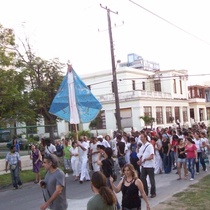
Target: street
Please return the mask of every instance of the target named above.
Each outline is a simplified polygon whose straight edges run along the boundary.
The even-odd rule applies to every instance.
[[[33,182],[24,184],[22,189],[12,190],[12,187],[6,189],[0,190],[0,209],[3,210],[39,210],[39,206],[44,202],[41,189],[38,184],[34,184]],[[209,172],[205,172],[201,171],[201,173],[195,177],[195,181],[183,180],[177,181],[177,175],[175,170],[168,174],[160,174],[155,176],[157,192],[157,197],[153,198],[148,198],[151,207],[153,207],[161,202],[162,202],[171,197],[172,195],[185,189],[190,185],[195,183],[199,181],[199,179],[209,174]],[[68,210],[85,210],[88,201],[93,194],[90,187],[90,182],[85,182],[82,184],[73,181],[73,178],[70,174],[70,177],[66,178],[67,186],[67,196],[69,205]],[[116,195],[121,204],[121,192]],[[146,209],[145,208],[145,204],[142,199],[142,210]],[[118,177],[118,181],[116,181],[116,185],[119,181],[119,175]]]
[[[38,210],[40,205],[44,202],[44,201],[41,189],[38,184],[35,184],[33,182],[24,184],[22,189],[15,190],[12,190],[12,186],[6,189],[0,190],[0,209],[3,210]],[[67,198],[73,200],[71,199],[81,200],[80,204],[80,206],[83,201],[83,199],[90,198],[93,194],[90,187],[90,182],[83,182],[85,183],[81,184],[78,182],[74,182],[72,176],[71,176],[67,178],[66,177],[67,187]],[[69,203],[69,209],[78,209],[76,208],[71,208]],[[85,205],[86,207],[86,203],[82,203]]]

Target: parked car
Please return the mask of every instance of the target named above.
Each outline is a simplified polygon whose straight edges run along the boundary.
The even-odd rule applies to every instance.
[[[23,150],[27,148],[28,143],[27,139],[19,138],[17,138],[17,141],[20,147],[20,150]],[[7,148],[10,148],[13,142],[13,140],[9,141],[7,144]]]

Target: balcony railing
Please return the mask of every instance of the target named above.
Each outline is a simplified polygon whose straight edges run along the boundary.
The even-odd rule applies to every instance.
[[[123,100],[143,98],[156,98],[171,99],[172,97],[173,96],[169,93],[158,92],[152,91],[145,91],[137,90],[139,91],[134,91],[120,92],[119,95],[119,100]],[[115,97],[113,93],[111,94],[107,94],[99,96],[97,96],[97,99],[102,102],[115,100]]]

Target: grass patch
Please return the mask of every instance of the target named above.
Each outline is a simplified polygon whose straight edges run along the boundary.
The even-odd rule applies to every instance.
[[[166,202],[163,202],[169,207],[164,209],[172,209],[193,210],[209,210],[210,208],[210,198],[209,200],[210,192],[210,175],[208,175],[203,178],[197,183],[189,186],[188,189],[187,189],[182,192],[176,193],[170,201]]]
[[[25,171],[21,171],[20,174],[21,181],[24,183],[30,182],[35,180],[35,173],[31,170],[23,170]],[[7,187],[12,184],[11,181],[11,177],[10,173],[8,173],[6,174],[0,175],[0,188],[4,188]],[[46,171],[44,168],[41,168],[40,170],[41,178],[43,179],[45,175]]]

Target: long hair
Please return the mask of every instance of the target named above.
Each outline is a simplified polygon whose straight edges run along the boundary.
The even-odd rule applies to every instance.
[[[112,206],[112,205],[116,204],[116,198],[114,194],[110,188],[106,186],[106,178],[104,174],[102,172],[98,171],[96,172],[94,172],[91,179],[92,184],[97,190],[98,188],[99,193],[103,199],[104,203],[108,205],[108,206]]]
[[[133,165],[131,164],[125,164],[122,170],[123,174],[126,167],[127,168],[131,171],[131,175],[133,179],[137,179],[138,178],[137,173]]]
[[[188,140],[190,143],[195,144],[195,143],[192,139],[191,137],[187,137],[186,140]]]

